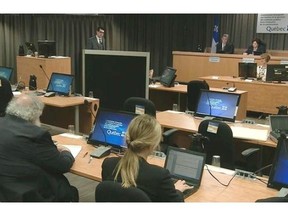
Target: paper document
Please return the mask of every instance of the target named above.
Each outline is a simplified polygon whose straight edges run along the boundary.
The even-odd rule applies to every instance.
[[[235,138],[248,139],[253,140],[266,141],[268,137],[268,129],[255,129],[243,127],[235,126],[230,126],[233,132],[233,137]]]
[[[82,148],[82,146],[78,145],[62,145],[64,146],[70,150],[74,158],[76,158],[77,154],[78,155]]]
[[[71,138],[77,139],[81,139],[84,137],[79,135],[68,133],[63,133],[59,135],[62,135],[60,136]]]

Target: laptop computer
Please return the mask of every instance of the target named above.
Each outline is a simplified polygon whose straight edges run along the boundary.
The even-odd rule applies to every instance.
[[[192,186],[194,187],[183,192],[184,198],[188,197],[194,193],[199,189],[201,182],[205,163],[206,159],[206,154],[185,149],[169,146],[167,150],[167,153],[164,167],[169,170],[171,176],[175,181],[180,180],[185,180],[188,185]]]
[[[132,120],[137,114],[130,112],[100,108],[97,112],[96,119],[95,117],[94,125],[89,135],[87,142],[89,144],[97,145],[108,146],[112,148],[118,152],[125,150],[127,147],[126,143],[125,136],[128,126]]]
[[[73,81],[74,76],[70,74],[59,73],[53,72],[51,75],[48,86],[46,90],[46,92],[54,92],[57,94],[66,96],[70,95],[71,90],[71,86]]]
[[[5,78],[9,81],[10,81],[12,76],[13,70],[13,68],[8,67],[4,67],[0,66],[0,76]]]

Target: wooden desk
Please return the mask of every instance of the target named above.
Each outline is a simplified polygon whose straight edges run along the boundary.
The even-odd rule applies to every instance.
[[[95,116],[99,107],[99,99],[82,97],[67,97],[63,96],[47,97],[42,96],[40,97],[44,104],[46,105],[44,109],[40,120],[44,123],[53,125],[64,128],[67,128],[69,124],[75,124],[75,132],[80,132],[88,135],[93,125],[94,120],[94,116]],[[85,105],[84,101],[85,99],[88,101],[88,105]]]
[[[260,56],[247,55],[227,54],[206,53],[190,52],[173,51],[173,68],[177,69],[177,81],[188,82],[192,80],[198,79],[200,77],[213,75],[224,76],[238,76],[238,63],[242,61],[244,57],[247,58],[258,63],[260,62]],[[283,60],[288,60],[288,57],[272,56],[269,62],[271,64],[279,64]]]
[[[152,100],[156,107],[157,111],[162,111],[172,109],[172,105],[173,103],[177,103],[180,108],[180,111],[184,111],[186,110],[187,98],[187,85],[179,84],[169,88],[164,86],[160,84],[156,84],[154,85],[150,85],[149,88],[149,96],[150,100]],[[228,93],[235,94],[239,94],[241,95],[237,114],[236,119],[238,120],[242,120],[246,117],[247,107],[248,93],[245,91],[238,90],[234,92],[230,92]],[[215,91],[224,92],[228,92],[222,88],[215,88],[211,87],[210,90]],[[177,101],[175,97],[175,96],[177,95]]]
[[[278,112],[277,106],[288,105],[288,84],[284,84],[266,83],[258,81],[247,82],[239,78],[235,78],[228,76],[208,76],[199,78],[206,81],[209,85],[209,86],[217,88],[221,88],[234,85],[239,90],[248,91],[247,110],[252,111],[267,113],[273,114],[277,114]]]
[[[191,115],[183,113],[167,111],[163,111],[165,112],[157,112],[156,117],[162,127],[167,128],[173,128],[188,132],[197,132],[198,130],[199,125],[202,120],[203,119],[196,118]],[[244,139],[247,143],[255,144],[263,146],[273,147],[274,148],[276,147],[276,143],[269,139],[265,141],[263,141],[257,140],[257,134],[254,135],[255,139],[252,140]],[[245,124],[238,122],[234,123],[229,123],[230,126],[234,126],[246,128],[256,129],[263,130],[267,131],[267,128],[261,126],[248,124]],[[237,138],[235,139],[239,139],[241,138]]]
[[[27,87],[29,84],[30,75],[33,74],[37,77],[37,88],[40,89],[46,89],[49,81],[45,75],[45,74],[46,73],[49,78],[53,72],[57,72],[62,73],[71,74],[71,58],[69,57],[53,58],[39,58],[23,56],[17,56],[17,81],[23,81]],[[43,70],[40,67],[41,64],[43,68]],[[46,72],[45,73],[42,71],[44,70]]]
[[[221,186],[205,169],[204,172],[200,188],[197,192],[189,197],[184,201],[189,202],[255,202],[257,199],[269,197],[276,196],[277,192],[275,189],[267,188],[265,184],[259,181],[255,180],[242,179],[241,177],[236,177],[233,179],[228,187]],[[92,145],[86,144],[86,141],[82,139],[75,139],[64,137],[60,135],[56,135],[58,136],[53,136],[53,140],[57,140],[59,144],[70,144],[81,145],[82,149],[76,158],[70,172],[75,174],[81,176],[98,181],[102,181],[101,174],[101,166],[104,159],[93,159],[89,164],[89,153],[95,149]],[[151,156],[148,160],[149,163],[164,167],[164,160],[156,157]],[[212,171],[213,174],[223,182],[227,183],[233,176],[224,174],[218,173]],[[88,152],[87,156],[83,157],[87,151]],[[111,154],[112,157],[116,155]]]

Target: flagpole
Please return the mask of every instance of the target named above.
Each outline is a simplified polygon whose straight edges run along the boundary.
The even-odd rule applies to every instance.
[[[219,44],[219,15],[214,15],[214,22],[213,29],[212,40],[211,49],[211,53],[216,53],[216,46],[218,42]]]

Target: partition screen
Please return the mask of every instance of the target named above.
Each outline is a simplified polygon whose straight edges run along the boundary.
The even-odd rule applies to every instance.
[[[130,97],[138,97],[149,98],[148,91],[149,80],[148,76],[149,72],[150,53],[146,52],[111,51],[104,50],[83,50],[83,61],[82,84],[82,94],[88,97],[89,91],[93,91],[94,97],[99,98],[100,100],[100,107],[104,108],[120,110],[123,109],[123,104],[126,99]]]

